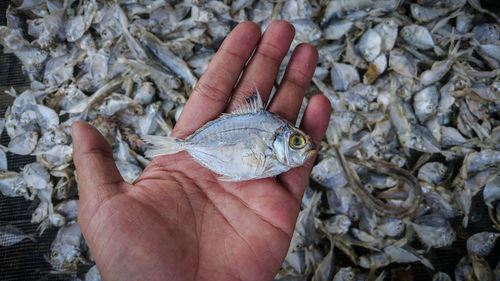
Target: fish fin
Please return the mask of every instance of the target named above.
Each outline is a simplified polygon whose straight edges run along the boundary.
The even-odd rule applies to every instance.
[[[219,179],[217,180],[221,181],[232,182],[241,181],[241,178],[239,177],[234,177],[223,175],[217,178]]]
[[[434,46],[433,49],[435,53],[439,56],[442,56],[446,54],[446,52],[437,46]]]
[[[31,241],[36,243],[37,241],[36,237],[35,239],[36,233],[33,233],[31,234],[26,235],[26,238],[30,240],[31,240]]]
[[[251,92],[253,93],[247,98],[246,97],[246,102],[238,106],[232,113],[233,114],[239,114],[256,113],[264,110],[265,109],[263,103],[260,93],[255,85],[255,92]]]
[[[151,145],[145,153],[146,158],[152,158],[161,155],[167,155],[174,154],[183,150],[185,150],[185,146],[183,145],[183,141],[177,138],[171,137],[158,136],[150,135],[144,135],[140,137],[146,142]]]
[[[421,263],[432,270],[435,270],[434,266],[432,264],[428,259],[421,255],[416,256],[418,257]]]
[[[61,110],[59,114],[59,115],[63,115],[67,113],[72,114],[80,114],[86,112],[88,109],[90,98],[87,98],[83,100],[74,104],[69,108],[66,110]]]
[[[254,141],[255,142],[255,146],[257,149],[256,153],[257,152],[261,152],[260,153],[264,154],[265,152],[268,148],[268,146],[262,137],[261,137],[256,134],[251,133],[251,137]]]
[[[37,231],[39,231],[39,236],[40,238],[48,227],[50,223],[48,219],[43,220],[39,225],[38,224]]]

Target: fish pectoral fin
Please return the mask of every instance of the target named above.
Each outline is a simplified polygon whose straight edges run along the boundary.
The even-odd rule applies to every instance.
[[[255,144],[255,149],[254,153],[256,154],[260,154],[265,155],[266,150],[268,149],[268,145],[266,143],[263,138],[262,138],[256,134],[250,134],[251,139],[252,139]]]
[[[280,174],[289,170],[290,168],[283,165],[277,163],[273,163],[269,162],[269,158],[268,161],[266,161],[270,163],[265,163],[264,169],[263,169],[262,173],[263,175],[267,175],[267,177],[271,177],[276,176]]]
[[[243,180],[240,178],[242,177],[234,177],[225,175],[221,175],[221,176],[217,178],[219,181],[234,182]]]
[[[250,152],[243,156],[248,166],[255,169],[256,174],[264,174],[266,167],[266,153],[269,148],[265,141],[259,136],[255,134],[250,134],[250,137],[254,146],[252,147]]]

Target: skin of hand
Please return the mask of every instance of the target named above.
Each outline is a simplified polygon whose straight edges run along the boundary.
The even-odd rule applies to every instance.
[[[80,196],[78,222],[103,279],[107,281],[114,280],[272,280],[279,269],[286,255],[300,208],[301,201],[315,157],[310,158],[304,165],[273,178],[236,182],[217,181],[218,175],[201,166],[184,151],[173,155],[156,157],[133,184],[124,183],[114,162],[110,146],[95,128],[83,122],[75,122],[71,129]],[[207,122],[217,118],[222,112],[230,112],[248,96],[256,84],[266,104],[279,69],[279,65],[288,51],[295,32],[291,24],[284,21],[273,21],[262,35],[259,26],[251,22],[240,23],[226,38],[191,94],[171,136],[185,138]],[[317,50],[310,44],[300,44],[294,50],[281,83],[268,109],[295,123],[307,86],[312,78],[318,58]],[[327,98],[318,94],[310,99],[300,126],[318,146],[328,125],[331,108]],[[243,74],[235,87],[242,70]]]

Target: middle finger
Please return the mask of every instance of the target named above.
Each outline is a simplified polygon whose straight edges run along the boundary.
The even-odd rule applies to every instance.
[[[261,95],[264,104],[266,104],[278,72],[280,65],[288,50],[295,34],[295,29],[291,24],[285,21],[272,21],[264,33],[254,54],[244,72],[234,92],[229,105],[226,111],[231,112],[245,100],[253,90],[256,85]]]

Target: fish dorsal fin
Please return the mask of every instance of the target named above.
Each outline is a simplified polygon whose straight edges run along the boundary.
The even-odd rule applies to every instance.
[[[246,102],[245,102],[237,107],[232,113],[233,114],[241,114],[256,113],[265,110],[262,99],[261,98],[260,92],[258,90],[256,86],[255,88],[255,92],[251,92],[253,93],[247,98],[246,97]]]

